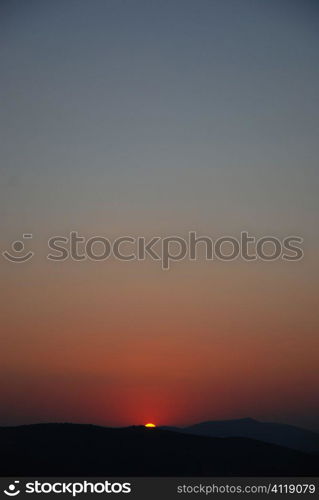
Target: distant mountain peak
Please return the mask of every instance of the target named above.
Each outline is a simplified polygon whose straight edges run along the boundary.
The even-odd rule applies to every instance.
[[[302,451],[314,453],[319,453],[319,435],[311,431],[293,426],[289,425],[271,422],[262,422],[249,417],[237,419],[200,422],[190,426],[178,429],[179,432],[204,436],[215,437],[241,437],[253,439],[286,447]]]
[[[246,424],[244,423],[249,424],[263,423],[251,417],[244,417],[242,418],[235,419],[215,420],[211,420],[200,422],[198,422],[189,426],[187,426],[187,428],[191,428],[191,427],[207,425],[214,424]]]

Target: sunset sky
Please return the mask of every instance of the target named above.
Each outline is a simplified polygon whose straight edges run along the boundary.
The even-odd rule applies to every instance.
[[[166,425],[184,425],[202,420],[247,417],[292,423],[319,430],[318,204],[319,54],[318,3],[311,0],[70,0],[40,1],[6,0],[0,6],[1,189],[1,253],[26,232],[34,235],[25,245],[36,253],[32,261],[16,265],[0,256],[1,282],[0,395],[0,425],[55,421],[87,422],[108,425],[126,425],[150,422]],[[46,258],[48,236],[69,234],[72,229],[87,237],[98,235],[113,238],[120,236],[186,235],[190,230],[216,238],[222,235],[238,236],[244,229],[257,236],[272,235],[280,238],[290,235],[303,236],[305,256],[301,262],[183,261],[174,263],[169,271],[162,271],[158,262],[122,262],[112,259],[102,262],[49,262]]]

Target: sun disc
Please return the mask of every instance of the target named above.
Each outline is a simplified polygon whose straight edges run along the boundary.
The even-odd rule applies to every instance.
[[[153,423],[148,423],[144,425],[146,426],[144,427],[149,428],[154,428],[157,426]]]

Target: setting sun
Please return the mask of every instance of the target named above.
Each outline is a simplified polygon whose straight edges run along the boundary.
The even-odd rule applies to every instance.
[[[156,425],[152,423],[149,423],[145,424],[145,427],[150,428],[155,428],[156,426]]]

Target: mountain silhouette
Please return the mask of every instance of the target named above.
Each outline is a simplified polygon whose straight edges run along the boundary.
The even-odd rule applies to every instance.
[[[276,423],[262,422],[249,418],[232,420],[202,422],[191,426],[181,428],[177,427],[164,427],[165,429],[180,432],[202,436],[217,437],[242,437],[257,440],[282,446],[309,453],[319,453],[319,434],[290,425]]]
[[[0,427],[0,466],[2,476],[120,476],[280,476],[319,476],[319,456],[307,454],[275,445],[244,438],[215,438],[181,433],[157,428],[148,430],[144,427],[110,428],[77,424],[39,424],[15,427]]]

